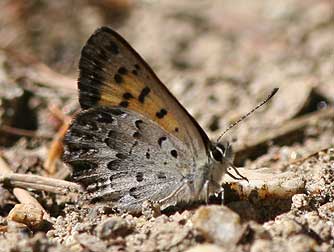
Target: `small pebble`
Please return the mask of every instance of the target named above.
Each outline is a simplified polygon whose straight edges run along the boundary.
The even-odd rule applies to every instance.
[[[143,202],[142,207],[142,214],[148,219],[155,218],[161,215],[160,206],[159,204],[151,202],[147,200]]]
[[[13,209],[12,209],[8,215],[8,220],[9,220],[24,224],[33,229],[37,229],[38,228],[42,225],[43,221],[43,216],[44,214],[42,210],[31,204],[16,204]]]
[[[306,194],[297,194],[292,196],[292,202],[291,209],[302,209],[308,206],[309,206],[309,200]]]
[[[17,222],[9,220],[7,226],[7,232],[10,233],[18,233],[21,238],[28,237],[32,234],[32,232],[28,227],[28,226],[22,223]]]
[[[241,224],[239,215],[234,212],[228,208],[224,206],[213,205],[211,206],[202,206],[197,210],[192,218],[192,222],[195,228],[199,230],[208,240],[213,242],[224,247],[234,247],[241,238],[246,228]]]
[[[115,238],[120,237],[124,237],[133,232],[133,226],[128,223],[127,221],[120,217],[114,216],[116,217],[111,217],[107,219],[102,222],[96,227],[96,231],[99,238],[104,239]]]
[[[107,246],[103,241],[92,235],[90,235],[86,233],[82,233],[82,234],[75,235],[75,239],[79,244],[87,249],[86,251],[98,252],[107,250]]]

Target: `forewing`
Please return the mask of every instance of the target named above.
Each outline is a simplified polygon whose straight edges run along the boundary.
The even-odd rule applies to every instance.
[[[165,131],[179,139],[187,145],[196,160],[203,160],[207,157],[206,148],[208,138],[201,128],[182,106],[161,82],[148,65],[121,36],[108,27],[102,27],[95,32],[89,39],[83,49],[79,65],[80,71],[79,83],[78,85],[80,90],[79,99],[82,108],[85,109],[97,106],[120,106],[137,112],[145,117],[150,119],[160,125]]]
[[[63,160],[73,168],[73,180],[83,185],[87,192],[90,200],[109,202],[128,211],[135,212],[140,211],[142,202],[146,200],[156,201],[166,197],[171,194],[173,190],[181,185],[192,166],[189,149],[177,138],[169,134],[152,121],[133,111],[122,108],[96,107],[81,112],[77,115],[64,139],[65,149]]]

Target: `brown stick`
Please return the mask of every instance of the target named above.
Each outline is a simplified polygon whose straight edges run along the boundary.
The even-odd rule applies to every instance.
[[[43,167],[44,165],[45,170],[47,170],[49,174],[53,175],[56,171],[56,162],[60,157],[63,150],[63,143],[62,145],[63,138],[70,124],[70,120],[71,119],[67,118],[56,134],[50,146],[47,158],[45,161]]]
[[[29,192],[23,189],[19,188],[14,188],[13,191],[13,193],[20,203],[31,204],[42,210],[44,212],[45,216],[47,219],[51,217],[49,215],[46,211],[42,206],[35,198],[31,196]],[[13,173],[11,169],[9,168],[7,164],[3,159],[4,158],[0,157],[0,174],[6,176],[10,175]]]
[[[13,187],[29,188],[33,189],[46,191],[59,194],[67,194],[70,192],[76,193],[82,191],[81,185],[75,183],[63,180],[46,177],[40,176],[39,175],[25,174],[12,173],[0,177],[0,183],[6,183],[4,182],[10,183]]]
[[[39,134],[34,131],[24,129],[16,128],[6,125],[2,125],[0,129],[0,131],[2,131],[11,134],[16,135],[29,137],[34,138],[41,138],[50,139],[53,138],[49,135],[43,135]]]

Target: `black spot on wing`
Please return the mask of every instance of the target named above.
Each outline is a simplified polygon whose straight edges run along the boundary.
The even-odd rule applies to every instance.
[[[172,149],[174,150],[170,150],[172,151],[170,152],[173,157],[176,158],[177,158],[178,154],[176,150]]]
[[[139,129],[140,129],[140,125],[144,122],[141,120],[136,120],[135,123],[136,128]]]
[[[134,97],[133,96],[131,93],[127,92],[123,94],[123,98],[128,100]]]
[[[138,75],[138,71],[136,70],[132,70],[132,73],[137,76]]]
[[[105,123],[109,124],[114,122],[114,120],[113,116],[107,113],[99,113],[96,119],[97,122],[101,123]]]
[[[99,150],[87,145],[86,146],[80,143],[74,142],[69,142],[73,139],[66,139],[69,136],[67,135],[66,134],[65,139],[67,148],[67,151],[66,149],[63,156],[63,160],[66,162],[71,160],[85,158],[96,154],[100,151]]]
[[[116,159],[111,161],[107,164],[107,168],[112,171],[114,171],[118,170],[121,162],[123,162],[123,161],[119,159]]]
[[[156,116],[160,119],[162,119],[167,113],[167,109],[166,111],[163,107],[161,110],[156,113]]]
[[[117,153],[115,156],[118,158],[123,160],[127,158],[127,155],[121,153]]]
[[[137,131],[133,133],[133,137],[136,138],[140,138],[141,136],[141,134]]]
[[[119,107],[120,106],[125,108],[128,107],[129,103],[128,101],[123,101],[119,103]]]
[[[136,199],[140,198],[139,197],[139,195],[135,192],[137,191],[136,187],[133,187],[129,189],[129,195]]]
[[[115,140],[118,134],[116,131],[110,130],[108,133],[108,137],[104,139],[104,143],[109,147],[112,149],[117,149],[118,145],[116,141]]]
[[[118,69],[118,73],[122,75],[125,75],[129,72],[128,71],[125,67],[121,67]]]
[[[106,49],[107,49],[111,52],[116,55],[119,53],[119,49],[116,43],[112,41],[111,40],[107,46],[106,45]]]
[[[92,118],[93,117],[88,116],[86,117],[81,115],[77,117],[76,120],[77,125],[79,125],[84,128],[93,132],[94,131],[98,131],[99,128],[98,127],[96,123]],[[73,133],[75,133],[75,129],[73,129]],[[80,135],[80,132],[79,133]]]
[[[137,182],[140,182],[144,180],[144,176],[142,172],[137,172],[136,174],[136,178]]]
[[[119,74],[115,74],[114,79],[117,84],[121,84],[123,81],[123,77]]]
[[[160,147],[162,146],[162,142],[168,139],[164,136],[162,138],[161,136],[158,140],[158,143]]]
[[[151,91],[149,87],[144,87],[146,88],[143,88],[138,98],[138,100],[142,103],[144,103],[145,98],[150,92]]]
[[[157,178],[160,179],[166,179],[167,177],[165,173],[163,172],[158,172],[157,174]]]
[[[73,175],[72,175],[74,180],[75,180],[79,177],[78,176],[82,175],[86,173],[88,173],[92,170],[97,168],[98,165],[95,163],[91,161],[87,160],[73,160],[75,161],[70,161],[69,163],[73,169]]]

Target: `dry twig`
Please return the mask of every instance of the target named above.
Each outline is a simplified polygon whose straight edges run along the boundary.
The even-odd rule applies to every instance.
[[[40,204],[35,198],[31,196],[29,192],[24,189],[20,188],[14,188],[13,191],[13,193],[20,203],[31,204],[42,210],[45,214],[46,218],[49,218],[49,216],[45,209]],[[2,157],[0,157],[0,174],[3,176],[9,176],[14,173],[12,171],[8,166],[7,163],[4,161]]]
[[[28,188],[50,192],[60,194],[68,194],[69,192],[76,193],[82,191],[81,185],[75,183],[63,180],[45,177],[37,175],[12,173],[0,176],[0,183],[4,183],[6,182],[10,184],[15,187]]]
[[[47,172],[52,175],[55,174],[56,170],[56,163],[57,161],[60,157],[62,153],[63,149],[63,138],[70,124],[70,119],[71,118],[67,117],[64,122],[63,124],[58,131],[52,141],[50,146],[47,158],[44,163],[44,167]]]
[[[0,129],[0,131],[14,135],[29,137],[34,138],[39,138],[50,139],[53,138],[49,135],[42,135],[35,132],[37,131],[33,131],[24,129],[16,128],[6,125],[2,125]]]

